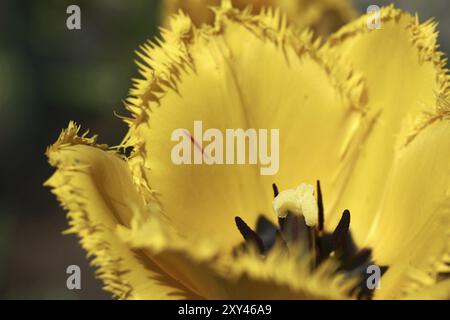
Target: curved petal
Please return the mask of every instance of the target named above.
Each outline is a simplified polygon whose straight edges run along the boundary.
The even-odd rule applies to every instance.
[[[126,161],[112,151],[107,151],[107,146],[96,144],[96,137],[88,138],[85,133],[81,138],[77,135],[79,128],[74,123],[70,123],[67,129],[62,132],[57,142],[46,150],[49,161],[57,170],[45,184],[50,187],[68,213],[70,229],[66,232],[77,234],[80,238],[81,245],[93,259],[91,263],[97,267],[97,275],[105,284],[104,288],[119,298],[138,299],[153,298],[151,299],[163,298],[196,297],[191,292],[169,277],[150,261],[143,262],[139,251],[131,249],[121,241],[115,232],[117,225],[130,226],[131,217],[137,212],[144,212],[144,205],[133,184],[132,178]]]
[[[293,253],[287,254],[285,248],[274,247],[263,260],[255,250],[243,255],[232,261],[228,261],[218,269],[221,274],[226,276],[227,281],[225,286],[231,299],[273,299],[296,300],[330,300],[355,299],[350,292],[357,279],[347,277],[336,271],[337,263],[331,259],[323,263],[314,271],[310,271],[310,261],[306,256],[298,257]]]
[[[370,241],[374,247],[375,257],[380,263],[389,265],[390,269],[383,278],[385,284],[379,294],[391,297],[398,297],[405,292],[415,291],[425,284],[434,283],[440,272],[449,272],[450,251],[450,113],[447,109],[445,113],[434,115],[408,145],[399,150],[392,172],[388,180],[386,194],[381,211],[371,228],[369,235]]]
[[[152,208],[150,217],[143,217],[140,213],[135,214],[130,227],[122,226],[118,226],[116,230],[117,236],[132,249],[137,250],[142,253],[142,257],[147,261],[154,261],[167,275],[181,283],[199,298],[217,299],[225,295],[223,285],[217,281],[215,273],[212,270],[212,266],[218,256],[218,248],[214,242],[203,239],[195,241],[191,239],[187,239],[179,235],[177,231],[172,228],[170,222],[167,221],[163,215],[158,215],[160,208]]]
[[[433,112],[439,98],[448,95],[448,78],[444,67],[445,63],[441,53],[437,52],[437,33],[433,22],[419,23],[418,18],[388,6],[381,11],[381,29],[370,30],[367,26],[368,16],[364,16],[343,28],[337,34],[330,36],[326,49],[337,52],[350,62],[355,69],[362,73],[367,82],[368,92],[368,109],[378,117],[367,143],[361,146],[361,156],[344,190],[340,192],[339,202],[334,205],[332,224],[336,222],[343,209],[348,208],[352,212],[353,222],[353,232],[358,243],[365,242],[371,222],[379,211],[390,169],[394,162],[396,146],[403,143],[404,132],[409,131],[413,120],[418,118],[425,112]]]
[[[201,298],[208,299],[347,299],[352,297],[349,292],[354,283],[352,279],[344,279],[342,274],[336,273],[336,268],[332,261],[325,263],[315,272],[310,272],[310,260],[287,255],[285,251],[274,248],[264,259],[255,251],[251,251],[236,258],[228,255],[215,255],[213,247],[208,241],[202,240],[195,242],[185,241],[174,233],[169,234],[161,233],[162,228],[158,219],[151,218],[143,223],[134,223],[130,229],[122,227],[117,231],[123,241],[133,248],[145,253],[148,258],[156,261],[175,278],[189,287]]]
[[[280,8],[283,13],[287,15],[289,22],[302,30],[310,27],[317,34],[321,36],[326,36],[333,32],[356,16],[356,11],[352,6],[350,1],[344,0],[337,1],[333,0],[316,0],[312,1],[306,0],[232,0],[233,7],[243,9],[250,7],[252,13],[257,14],[265,7]],[[221,0],[165,0],[163,4],[163,25],[168,26],[171,15],[181,10],[190,16],[193,22],[196,26],[200,26],[205,23],[210,24],[214,24],[214,14],[210,7],[220,5]]]
[[[364,111],[365,95],[364,84],[350,68],[336,64],[338,57],[329,53],[319,54],[309,32],[298,36],[288,28],[278,12],[254,16],[225,7],[217,9],[216,27],[195,28],[187,17],[180,15],[174,20],[172,31],[164,31],[164,41],[158,41],[160,45],[151,44],[143,47],[141,71],[145,79],[138,81],[128,100],[128,109],[132,111],[133,119],[127,119],[131,129],[123,145],[135,147],[132,159],[134,171],[144,189],[149,189],[161,206],[176,230],[186,237],[207,238],[214,240],[229,248],[241,239],[232,221],[237,214],[253,225],[259,213],[271,213],[272,183],[277,181],[282,189],[298,185],[299,181],[312,183],[320,177],[325,192],[344,182],[358,153],[358,144],[364,140],[370,128],[370,119]],[[261,165],[261,153],[258,159],[260,165],[249,164],[249,156],[242,165],[175,165],[171,156],[176,142],[171,141],[172,134],[180,129],[194,139],[190,152],[202,154],[199,147],[202,137],[193,133],[195,120],[201,120],[203,132],[210,128],[218,129],[224,136],[225,147],[225,129],[264,129],[269,135],[279,129],[279,146],[273,138],[269,140],[269,153],[279,147],[279,171],[276,165],[276,153],[271,157],[275,175],[262,175],[261,167],[268,167],[269,163]]]

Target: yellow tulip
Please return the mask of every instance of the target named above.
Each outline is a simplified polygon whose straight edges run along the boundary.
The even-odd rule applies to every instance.
[[[50,164],[57,170],[47,182],[68,214],[71,233],[77,233],[107,291],[122,299],[165,299],[188,298],[223,299],[341,299],[364,298],[387,299],[450,299],[450,282],[442,277],[450,269],[450,111],[449,78],[442,53],[438,52],[436,24],[430,21],[421,24],[417,18],[391,6],[381,10],[381,29],[367,29],[367,16],[363,16],[329,37],[323,45],[312,39],[311,32],[290,28],[279,11],[267,10],[257,15],[235,9],[225,3],[216,9],[215,24],[196,27],[188,16],[181,13],[173,18],[170,30],[162,30],[162,39],[142,45],[140,69],[143,78],[136,80],[125,105],[132,115],[124,119],[130,129],[122,143],[112,148],[98,143],[96,136],[79,135],[80,127],[71,122],[47,152]],[[176,165],[171,160],[171,133],[178,128],[191,128],[195,120],[202,120],[205,128],[252,128],[279,129],[279,172],[275,175],[261,175],[257,165]],[[365,289],[365,268],[369,263],[385,267],[379,288],[368,293]],[[266,240],[263,230],[268,230],[273,239]]]
[[[285,14],[289,22],[296,27],[302,30],[310,27],[317,35],[326,36],[335,31],[343,25],[356,17],[356,11],[352,6],[350,0],[231,0],[234,7],[241,9],[247,9],[255,15],[268,8],[280,8],[281,12]],[[221,0],[164,0],[162,8],[163,26],[168,26],[170,23],[171,16],[181,10],[189,15],[194,25],[199,26],[203,24],[213,24],[215,19],[212,7],[220,5]]]

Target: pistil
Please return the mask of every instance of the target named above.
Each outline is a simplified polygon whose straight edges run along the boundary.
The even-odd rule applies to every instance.
[[[327,259],[337,259],[340,265],[337,272],[343,272],[348,276],[359,276],[360,280],[352,290],[360,299],[371,299],[373,292],[367,288],[366,283],[368,276],[366,272],[368,266],[375,264],[372,260],[372,250],[368,248],[359,249],[354,242],[350,230],[350,222],[351,218],[350,211],[346,209],[332,234],[324,230],[324,209],[322,191],[318,180],[316,189],[317,195],[317,201],[314,196],[314,189],[311,185],[301,184],[298,188],[279,192],[277,184],[272,185],[274,193],[273,208],[278,218],[278,227],[262,215],[258,218],[256,231],[252,230],[240,217],[235,217],[235,223],[245,242],[233,250],[236,255],[246,251],[251,246],[257,247],[263,259],[277,242],[289,251],[296,250],[301,250],[299,257],[311,257],[311,271],[315,270],[319,265]],[[382,274],[387,270],[387,266],[380,266]]]

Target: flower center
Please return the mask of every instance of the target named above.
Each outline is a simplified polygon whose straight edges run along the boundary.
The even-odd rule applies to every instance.
[[[232,251],[236,255],[246,251],[252,246],[257,248],[263,258],[273,248],[276,243],[280,244],[285,250],[301,250],[299,257],[305,257],[307,253],[312,258],[311,270],[315,270],[319,265],[327,259],[337,259],[339,267],[335,272],[343,272],[349,277],[359,277],[360,281],[352,288],[350,293],[355,295],[360,299],[370,299],[373,295],[373,291],[368,288],[367,281],[370,275],[367,271],[368,267],[375,264],[372,258],[372,250],[368,248],[359,249],[353,240],[350,230],[350,212],[346,209],[333,232],[329,233],[324,230],[324,209],[320,182],[317,180],[317,201],[314,195],[314,186],[303,184],[296,188],[279,192],[277,186],[273,184],[274,195],[273,208],[278,217],[278,227],[262,215],[257,219],[256,230],[252,230],[238,215],[235,219],[236,226],[242,235],[245,241]],[[382,275],[387,271],[388,266],[379,266]]]

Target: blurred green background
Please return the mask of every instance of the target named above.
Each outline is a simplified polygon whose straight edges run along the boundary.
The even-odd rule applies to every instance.
[[[158,32],[160,1],[150,0],[105,0],[75,1],[53,0],[38,1],[24,0],[20,1],[4,0],[0,2],[0,143],[1,150],[0,223],[0,299],[110,299],[110,295],[103,291],[74,236],[62,236],[61,232],[67,227],[64,213],[48,190],[42,187],[42,183],[53,173],[44,156],[45,148],[56,139],[61,129],[72,119],[99,134],[102,142],[112,145],[117,144],[126,132],[126,126],[118,119],[113,116],[113,110],[122,113],[122,100],[126,97],[132,78],[137,76],[134,50],[147,39],[155,36]],[[362,13],[371,4],[383,5],[393,2],[399,7],[414,13],[419,11],[422,21],[433,16],[440,23],[442,51],[448,53],[450,48],[450,0],[353,1]],[[80,265],[82,272],[82,290],[69,291],[66,287],[66,267],[72,264]],[[80,5],[82,13],[82,30],[70,31],[66,28],[66,8],[71,4]]]

